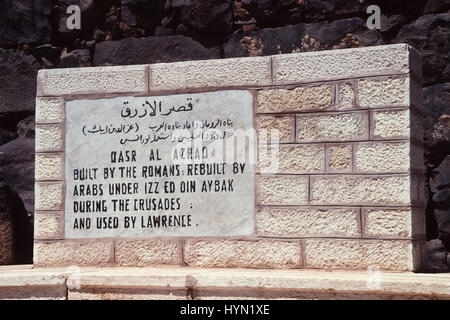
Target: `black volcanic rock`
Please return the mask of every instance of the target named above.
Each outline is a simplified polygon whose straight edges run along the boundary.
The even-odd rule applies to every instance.
[[[36,88],[37,65],[37,61],[31,56],[26,55],[22,52],[0,49],[0,119],[9,113],[27,111],[34,111]]]
[[[450,267],[447,263],[447,253],[445,247],[440,240],[434,239],[426,243],[427,256],[427,260],[426,271],[429,272],[446,272],[450,271]]]
[[[379,32],[365,29],[365,21],[359,18],[349,18],[330,22],[316,23],[302,23],[290,26],[275,28],[266,28],[258,31],[242,32],[237,33],[228,41],[224,47],[224,51],[225,57],[251,56],[298,52],[315,51],[336,48],[340,48],[361,46],[378,44],[382,43]]]
[[[166,8],[172,11],[178,19],[174,19],[173,23],[182,24],[192,31],[193,34],[226,34],[232,30],[233,17],[232,0],[169,0]]]
[[[446,82],[450,81],[450,50],[450,12],[439,14],[426,14],[409,24],[402,26],[395,40],[398,43],[408,43],[420,51],[423,58],[423,67],[424,85]]]
[[[423,104],[424,116],[424,141],[426,145],[432,148],[439,148],[443,150],[447,150],[447,153],[450,153],[450,83],[444,83],[423,88],[423,94],[424,100]],[[446,148],[443,146],[447,144]]]
[[[30,212],[34,212],[34,152],[35,148],[34,133],[34,117],[29,117],[18,123],[18,138],[0,146],[0,176],[13,190],[17,192],[23,201],[26,209]]]
[[[28,264],[32,263],[33,253],[33,227],[30,219],[19,196],[4,182],[0,182],[0,264]]]
[[[94,65],[98,66],[103,65],[119,65],[140,64],[166,62],[220,58],[219,48],[206,48],[197,42],[189,38],[182,36],[157,36],[159,37],[135,38],[130,38],[117,41],[108,41],[97,44],[94,59]]]
[[[30,44],[39,44],[49,42],[50,32],[51,32],[48,17],[50,15],[52,2],[51,0],[2,0],[0,14],[0,45],[4,45],[9,43]]]
[[[143,0],[121,0],[121,16],[123,21],[129,26],[135,27],[139,27],[145,29],[152,29],[159,25],[161,21],[164,17],[164,8],[165,0],[155,0],[151,1]]]
[[[86,67],[90,66],[90,50],[88,49],[81,49],[77,50],[74,50],[69,53],[63,54],[61,57],[60,62],[58,66],[60,68],[69,68],[82,67]]]

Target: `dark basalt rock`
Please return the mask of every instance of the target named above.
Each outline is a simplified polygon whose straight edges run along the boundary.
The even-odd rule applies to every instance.
[[[129,26],[134,27],[138,27],[146,29],[154,29],[158,25],[164,17],[164,10],[165,0],[154,0],[150,1],[144,0],[121,0],[121,16],[122,20]]]
[[[161,36],[157,37],[137,38],[130,38],[117,41],[107,41],[96,45],[94,60],[94,65],[98,66],[103,65],[119,65],[140,64],[164,62],[168,62],[192,60],[209,59],[220,58],[219,48],[206,48],[197,42],[189,38],[182,36]]]
[[[0,19],[0,46],[5,46],[18,43],[21,44],[38,44],[45,43],[49,41],[51,29],[48,20],[48,16],[50,15],[52,2],[51,0],[4,0],[1,2]]]
[[[427,146],[434,149],[437,149],[436,152],[440,150],[447,150],[447,153],[450,153],[450,83],[444,83],[423,88],[423,94],[424,100],[423,104],[424,108],[424,141]],[[444,147],[447,143],[448,147]]]
[[[233,17],[232,0],[169,0],[167,3],[166,8],[174,13],[175,17],[171,25],[176,24],[177,25],[181,23],[189,29],[194,35],[205,34],[226,34],[232,30]]]
[[[446,249],[440,240],[434,239],[426,243],[427,259],[426,272],[446,272],[450,271],[450,267],[447,263],[447,254]]]
[[[39,58],[44,58],[46,59],[54,65],[58,65],[61,53],[61,49],[60,47],[56,47],[49,44],[39,46],[31,48],[31,51],[33,55]]]
[[[16,128],[19,121],[33,114],[35,109],[36,79],[38,63],[34,57],[26,55],[22,52],[18,51],[0,49],[0,146],[9,142],[17,137]],[[4,156],[0,154],[2,159]]]
[[[446,11],[450,9],[450,0],[428,0],[426,4],[424,9],[424,13],[435,13],[442,12]]]
[[[225,45],[224,50],[225,57],[253,56],[262,55],[270,55],[284,53],[315,51],[327,49],[363,46],[373,44],[381,44],[382,40],[378,31],[367,30],[365,27],[365,21],[359,18],[352,18],[334,21],[327,23],[302,23],[290,26],[275,28],[268,28],[257,31],[243,32],[236,33]]]
[[[0,264],[28,264],[32,263],[33,253],[33,230],[32,223],[19,196],[5,183],[0,181]]]
[[[19,194],[24,203],[26,210],[31,213],[34,212],[34,152],[35,148],[34,133],[34,117],[28,117],[22,121],[17,125],[18,129],[18,138],[0,146],[0,175],[9,186]]]
[[[69,53],[63,54],[61,57],[60,62],[58,66],[60,68],[68,68],[83,67],[87,67],[91,65],[90,58],[90,50],[88,49],[80,49],[78,50],[74,50]]]
[[[434,210],[434,215],[437,225],[439,240],[440,238],[450,252],[450,155],[447,155],[438,167],[434,169],[431,173],[429,185],[430,185],[430,190],[432,194],[432,203]]]
[[[10,113],[26,111],[34,111],[35,105],[36,86],[37,66],[37,62],[34,57],[26,55],[22,52],[11,50],[6,50],[0,49],[0,119]]]
[[[450,81],[450,50],[450,12],[439,14],[431,14],[423,15],[412,23],[402,26],[395,40],[398,43],[407,43],[413,46],[419,50],[423,58],[423,69],[424,85],[428,85],[434,83],[441,83]]]

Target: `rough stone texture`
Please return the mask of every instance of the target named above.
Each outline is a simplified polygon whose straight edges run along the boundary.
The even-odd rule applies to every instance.
[[[346,82],[342,83],[338,83],[338,99],[336,107],[337,110],[340,110],[353,109],[355,105],[355,93],[354,86],[352,82]]]
[[[412,259],[412,245],[410,241],[392,240],[354,240],[322,239],[320,240],[307,240],[305,247],[305,262],[307,267],[318,268],[341,268],[364,269],[374,265],[382,270],[386,269],[390,270],[409,271],[413,270]]]
[[[36,86],[37,62],[32,56],[26,56],[23,52],[17,51],[0,49],[0,122],[0,128],[7,124],[2,121],[14,121],[10,117],[14,113],[34,112],[34,104]],[[32,113],[26,113],[28,116]]]
[[[256,127],[258,131],[258,138],[260,142],[272,142],[271,140],[279,139],[277,140],[281,143],[288,142],[294,142],[295,132],[295,116],[260,116],[262,115],[256,117]]]
[[[300,205],[308,203],[308,177],[294,176],[257,176],[256,181],[258,193],[258,200],[260,204],[269,205]]]
[[[410,135],[410,110],[393,110],[391,111],[378,111],[371,113],[371,126],[372,136],[377,139],[385,139],[408,138]]]
[[[107,65],[117,65],[144,64],[166,62],[164,63],[191,60],[199,60],[216,59],[220,58],[219,50],[215,48],[207,49],[197,42],[189,38],[182,36],[163,36],[159,37],[137,38],[130,38],[117,41],[108,41],[100,43],[96,47],[94,59],[94,65],[98,66]]]
[[[424,122],[423,126],[424,130],[424,142],[431,147],[435,147],[434,153],[438,155],[440,150],[445,149],[445,144],[450,144],[450,83],[446,83],[442,84],[427,87],[423,89],[424,103]]]
[[[209,60],[182,62],[167,64],[163,63],[150,65],[150,90],[163,90],[176,89],[183,90],[197,88],[214,87],[267,85],[271,84],[270,73],[270,57],[258,57],[256,58],[241,58],[222,60]]]
[[[89,67],[92,65],[90,59],[90,50],[88,49],[80,49],[78,50],[74,50],[69,53],[68,53],[63,52],[62,56],[61,54],[60,60],[58,66],[60,68],[70,68]]]
[[[43,154],[36,154],[35,163],[35,179],[40,181],[51,180],[63,180],[63,166],[64,162],[63,158],[63,154],[49,154],[45,153]]]
[[[143,65],[137,65],[133,66],[121,66],[94,68],[71,69],[47,70],[40,70],[38,76],[38,96],[55,96],[67,94],[79,94],[112,93],[142,93],[147,91],[147,67]]]
[[[57,125],[36,125],[36,152],[43,151],[62,151],[64,147],[64,134],[61,126],[56,124]]]
[[[311,203],[319,205],[327,204],[328,205],[356,205],[360,204],[371,205],[411,205],[411,196],[410,178],[407,176],[400,175],[398,176],[311,176]]]
[[[301,55],[286,55],[273,57],[274,75],[274,84],[284,84],[298,82],[309,82],[363,76],[370,74],[404,73],[409,72],[409,52],[407,45],[392,45],[351,49],[345,49],[337,51],[307,52]],[[319,66],[316,61],[321,61]]]
[[[161,21],[164,17],[164,0],[151,1],[137,0],[122,0],[121,3],[121,11],[122,20],[129,26],[137,26],[141,28],[155,28]]]
[[[53,183],[35,183],[35,204],[36,210],[55,210],[62,209],[63,203],[63,187],[62,183],[55,182]]]
[[[48,17],[51,11],[52,1],[50,0],[41,0],[37,1],[33,0],[6,0],[2,2],[2,9],[0,15],[1,26],[0,29],[0,45],[3,45],[7,43],[28,43],[40,43],[49,41],[50,31],[50,25],[48,19]]]
[[[448,82],[450,79],[450,63],[448,53],[450,49],[450,37],[448,25],[450,22],[450,14],[448,11],[440,14],[429,14],[421,16],[417,19],[406,25],[402,26],[394,41],[397,42],[408,43],[416,48],[420,48],[423,59],[424,72],[423,75],[425,85],[436,83]]]
[[[1,208],[0,215],[0,265],[14,264],[14,244],[12,216],[11,216],[4,212],[5,208]]]
[[[71,241],[65,240],[63,241],[53,241],[49,242],[39,241],[34,243],[34,265],[39,266],[59,266],[82,265],[94,265],[98,266],[110,264],[113,260],[114,245],[113,242],[101,241]]]
[[[358,172],[376,173],[405,172],[405,173],[409,171],[411,165],[410,160],[410,142],[390,142],[386,143],[378,142],[374,143],[370,142],[368,143],[360,143],[356,144],[355,153],[355,171]]]
[[[32,246],[33,236],[32,223],[18,194],[12,190],[7,184],[0,182],[0,264],[22,264],[31,263],[32,259]]]
[[[292,111],[296,112],[329,109],[334,105],[334,85],[318,85],[320,86],[299,87],[292,89],[280,89],[262,90],[258,92],[258,112],[267,113],[280,113]]]
[[[117,241],[115,249],[115,260],[118,265],[123,266],[141,266],[157,264],[182,264],[182,253],[181,242],[177,241],[153,240],[137,240],[135,241]]]
[[[297,134],[296,141],[299,142],[338,141],[358,141],[368,139],[369,129],[368,123],[369,121],[367,112],[352,112],[350,113],[321,114],[305,115],[298,115],[296,119]]]
[[[294,237],[315,237],[338,236],[359,236],[359,210],[355,209],[321,208],[310,207],[306,208],[260,207],[256,216],[256,224],[257,234],[261,236]]]
[[[430,191],[432,195],[432,204],[434,208],[434,214],[437,225],[439,239],[441,239],[446,247],[450,248],[450,155],[447,155],[442,161],[439,166],[431,171],[429,185]]]
[[[363,210],[364,232],[364,236],[375,236],[386,237],[391,236],[412,237],[412,224],[411,220],[412,210],[410,209],[377,208],[367,208]]]
[[[63,239],[63,213],[44,213],[38,212],[40,213],[35,213],[34,220],[34,239],[40,239],[44,240],[49,239]]]
[[[353,148],[351,144],[333,144],[327,146],[326,150],[327,168],[327,172],[331,173],[352,172],[353,162]]]
[[[364,108],[372,108],[386,106],[409,106],[410,101],[409,92],[409,78],[390,78],[386,79],[381,79],[373,80],[367,79],[359,80],[357,86],[359,107]]]
[[[426,243],[427,257],[426,272],[450,272],[450,265],[447,264],[447,254],[446,249],[442,242],[438,239],[434,239]]]
[[[324,145],[269,145],[267,146],[260,146],[259,153],[259,168],[261,172],[268,173],[286,173],[291,174],[314,173],[322,173],[325,171],[324,164]]]
[[[301,262],[301,250],[299,242],[278,241],[264,240],[212,240],[208,241],[186,241],[185,246],[184,255],[186,264],[190,266],[203,267],[230,267],[265,268],[291,268],[298,267]]]
[[[47,98],[36,98],[36,123],[61,123],[64,119],[64,100],[60,98]]]
[[[342,19],[325,23],[321,22],[317,23],[303,23],[293,24],[284,22],[282,27],[276,28],[264,28],[260,30],[238,32],[232,35],[224,46],[224,53],[225,57],[251,56],[254,55],[274,55],[283,53],[293,53],[351,47],[357,45],[366,46],[380,44],[384,43],[379,32],[374,30],[368,32],[364,20],[357,17],[353,17],[346,19]],[[257,17],[257,22],[261,22]],[[292,3],[295,1],[288,1]]]
[[[17,191],[25,205],[27,211],[32,212],[34,211],[34,160],[35,144],[34,133],[31,129],[18,138],[5,144],[0,146],[0,175],[11,187],[13,189]]]
[[[171,1],[166,4],[166,8],[172,11],[175,16],[179,17],[179,23],[183,24],[187,29],[188,31],[194,34],[210,33],[219,35],[227,33],[232,30],[233,13],[231,0],[191,0],[187,1]],[[144,16],[146,20],[148,17]]]

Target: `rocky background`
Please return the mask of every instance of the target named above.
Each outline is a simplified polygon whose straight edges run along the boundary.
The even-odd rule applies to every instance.
[[[36,75],[38,69],[150,63],[249,56],[256,56],[397,43],[409,43],[421,52],[424,62],[424,126],[427,208],[428,271],[450,271],[450,12],[450,0],[235,0],[1,0],[0,14],[0,264],[32,263],[32,226],[34,171],[34,122]],[[371,4],[379,5],[382,13],[381,30],[369,30],[366,26],[366,7]],[[81,6],[81,30],[69,31],[66,26],[67,7],[73,4]]]

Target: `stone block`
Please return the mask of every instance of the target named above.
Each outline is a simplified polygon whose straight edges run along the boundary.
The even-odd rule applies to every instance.
[[[182,250],[180,241],[162,240],[156,239],[154,240],[145,240],[123,241],[117,241],[115,249],[115,261],[120,266],[142,266],[160,264],[182,264]]]
[[[34,238],[39,240],[56,239],[64,239],[64,212],[35,212],[34,219]]]
[[[36,123],[61,123],[64,119],[64,99],[59,97],[52,98],[46,97],[37,97],[36,100]]]
[[[320,205],[410,205],[414,195],[410,194],[411,187],[411,180],[409,176],[405,175],[382,175],[378,176],[360,175],[335,175],[331,176],[311,176],[311,204]]]
[[[355,239],[351,240],[331,239],[312,239],[306,240],[305,249],[305,261],[306,267],[329,269],[365,269],[371,266],[377,267],[381,270],[413,271],[413,253],[412,242],[407,240],[363,240]]]
[[[355,172],[360,173],[407,173],[410,169],[410,144],[407,140],[403,142],[371,142],[357,143],[355,146]]]
[[[146,93],[148,89],[148,70],[146,65],[134,65],[130,66],[119,66],[97,67],[77,68],[55,69],[43,69],[38,72],[38,83],[37,96],[56,96],[76,94],[94,94],[117,93]]]
[[[202,88],[231,87],[256,86],[271,85],[270,68],[270,57],[251,57],[247,58],[222,59],[210,60],[201,60],[171,63],[150,64],[150,90],[180,90],[184,91],[189,89]]]
[[[346,112],[344,113],[308,114],[309,115],[297,115],[296,122],[296,129],[297,127],[296,138],[296,142],[309,142],[332,141],[340,142],[343,141],[356,141],[367,140],[369,135],[369,124],[368,113],[364,112]]]
[[[405,44],[396,44],[391,45],[335,50],[329,50],[296,54],[289,54],[273,56],[273,83],[277,85],[284,84],[353,78],[374,75],[382,75],[408,73],[411,67],[410,56],[411,47]]]
[[[273,175],[271,176],[257,176],[256,180],[258,196],[258,203],[265,205],[303,205],[308,203],[308,185],[309,187],[308,177],[300,176],[278,175]]]
[[[74,240],[63,240],[59,241],[37,241],[34,245],[34,266],[56,266],[85,265],[96,266],[112,264],[114,256],[114,245],[112,241],[90,241],[86,240],[82,241]]]
[[[63,188],[63,184],[60,182],[37,182],[35,185],[35,210],[59,210],[63,209],[64,198]]]
[[[270,145],[260,146],[258,159],[259,161],[259,170],[264,173],[279,173],[294,174],[317,173],[325,173],[324,146],[311,144],[307,145],[302,145],[294,144],[290,145],[282,144],[277,145]]]
[[[62,180],[63,178],[64,172],[63,168],[64,164],[64,155],[61,153],[54,153],[56,154],[48,153],[37,153],[35,156],[35,179],[39,181],[52,180]]]
[[[62,151],[64,148],[64,134],[62,126],[58,124],[50,124],[48,125],[36,125],[35,138],[35,146],[36,152],[49,151]]]
[[[256,127],[258,131],[258,138],[261,143],[277,143],[294,142],[295,136],[295,116],[273,116],[261,115],[256,117]]]
[[[316,237],[343,236],[352,237],[360,235],[359,226],[359,209],[351,208],[338,208],[304,207],[297,208],[281,207],[259,207],[256,217],[256,223],[257,235],[262,236],[287,237]]]
[[[269,268],[294,268],[299,266],[302,260],[300,243],[295,241],[261,240],[201,240],[199,241],[186,241],[185,246],[184,255],[186,264],[190,266],[201,267],[222,267]]]
[[[335,86],[330,84],[324,84],[326,85],[303,86],[292,89],[268,89],[258,91],[258,98],[257,96],[258,106],[257,111],[261,113],[275,113],[292,112],[313,111],[328,110],[332,108],[334,104],[334,90]]]
[[[359,80],[357,84],[358,96],[358,104],[360,108],[394,107],[409,107],[410,103],[409,78],[401,77],[403,78],[364,79]]]

